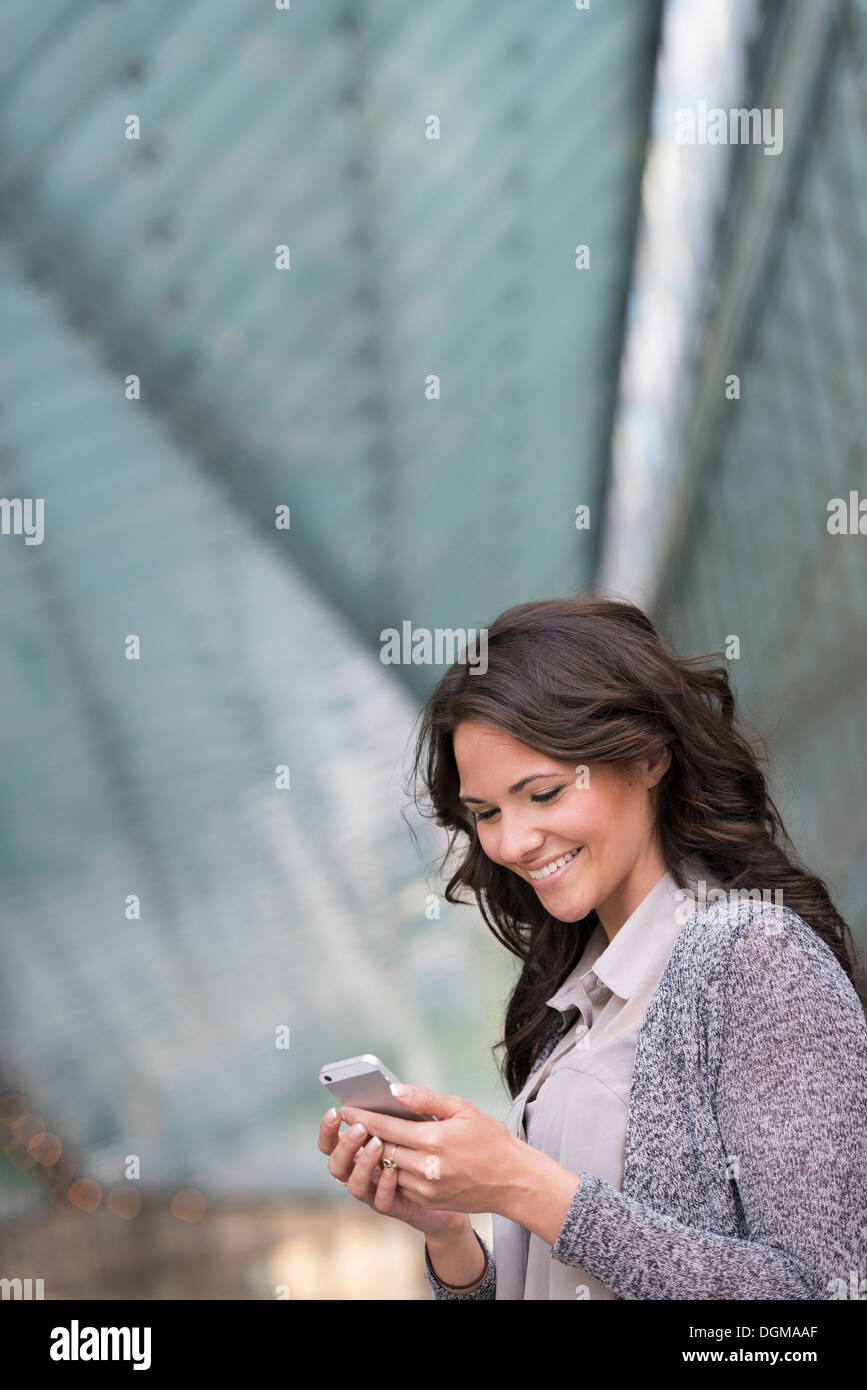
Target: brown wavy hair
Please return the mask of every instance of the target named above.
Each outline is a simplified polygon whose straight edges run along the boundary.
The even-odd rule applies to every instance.
[[[494,937],[524,963],[507,1006],[503,1037],[492,1050],[506,1048],[503,1078],[513,1099],[527,1080],[539,1042],[553,1015],[546,1001],[577,963],[598,921],[595,909],[578,922],[567,925],[550,915],[526,880],[490,860],[481,849],[474,819],[460,803],[458,771],[452,744],[453,730],[464,720],[484,721],[550,758],[576,764],[611,763],[629,773],[636,758],[670,748],[670,766],[653,791],[657,838],[662,860],[680,888],[686,887],[678,872],[682,859],[698,859],[727,888],[782,890],[782,899],[827,943],[865,1007],[864,987],[849,928],[833,905],[824,882],[800,864],[759,765],[769,759],[755,751],[737,718],[726,666],[709,664],[721,654],[681,659],[668,648],[645,613],[630,602],[600,597],[572,597],[519,604],[502,613],[487,631],[487,669],[483,674],[459,660],[447,671],[423,705],[411,771],[413,801],[420,812],[450,832],[440,870],[457,850],[462,856],[444,891],[448,903],[475,902]]]

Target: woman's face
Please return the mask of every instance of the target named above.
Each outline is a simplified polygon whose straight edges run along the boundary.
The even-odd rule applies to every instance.
[[[610,940],[666,870],[656,845],[650,788],[661,779],[671,758],[667,750],[655,761],[645,759],[636,764],[632,781],[622,770],[610,764],[594,763],[582,770],[539,753],[491,725],[465,720],[453,732],[453,746],[460,777],[460,797],[475,820],[481,848],[488,858],[529,882],[550,915],[565,922],[578,921],[595,908]],[[568,861],[540,874],[563,857]]]

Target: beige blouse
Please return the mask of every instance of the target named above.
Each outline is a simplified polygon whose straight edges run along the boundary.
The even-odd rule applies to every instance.
[[[574,970],[547,1002],[561,1013],[568,1030],[539,1070],[530,1077],[505,1118],[509,1131],[572,1170],[593,1173],[622,1191],[629,1090],[638,1030],[676,939],[695,903],[681,896],[672,875],[666,873],[648,893],[609,943],[599,922]],[[498,1214],[492,1214],[497,1299],[612,1299],[618,1296],[584,1270],[552,1259],[551,1247],[533,1233]],[[697,892],[697,879],[704,879],[707,893],[720,883],[695,861],[682,866],[689,890]]]

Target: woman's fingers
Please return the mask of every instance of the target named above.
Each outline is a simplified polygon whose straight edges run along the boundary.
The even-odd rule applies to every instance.
[[[373,1208],[382,1213],[389,1213],[393,1207],[397,1190],[397,1180],[398,1168],[380,1168],[373,1198]]]
[[[338,1141],[341,1117],[336,1108],[332,1108],[323,1117],[319,1129],[318,1144],[320,1151],[324,1153],[332,1153]]]
[[[374,1135],[364,1146],[358,1149],[347,1185],[349,1191],[353,1196],[370,1204],[374,1196],[373,1175],[382,1153],[382,1141]]]
[[[330,1173],[341,1181],[346,1181],[350,1176],[353,1170],[353,1162],[360,1147],[367,1137],[366,1131],[363,1126],[356,1125],[339,1136],[329,1158],[327,1166]]]
[[[327,1114],[320,1123],[319,1142],[320,1151],[329,1154],[328,1169],[333,1176],[346,1184],[348,1192],[383,1214],[391,1212],[398,1194],[397,1183],[397,1168],[383,1169],[380,1165],[384,1147],[378,1136],[368,1136],[367,1130],[356,1125],[339,1134],[339,1118],[330,1120]]]

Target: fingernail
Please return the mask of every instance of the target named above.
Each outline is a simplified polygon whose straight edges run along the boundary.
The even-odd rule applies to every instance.
[[[397,1097],[406,1096],[410,1093],[411,1087],[407,1085],[396,1083],[390,1083],[390,1089],[393,1095]]]
[[[326,1117],[329,1123],[333,1123],[337,1118],[337,1112],[336,1108],[333,1108],[327,1112]]]
[[[373,1136],[367,1145],[365,1146],[367,1151],[374,1151],[381,1146],[382,1141],[377,1136]]]
[[[361,1122],[357,1122],[352,1128],[352,1133],[356,1135],[360,1135],[366,1132],[365,1126]]]

